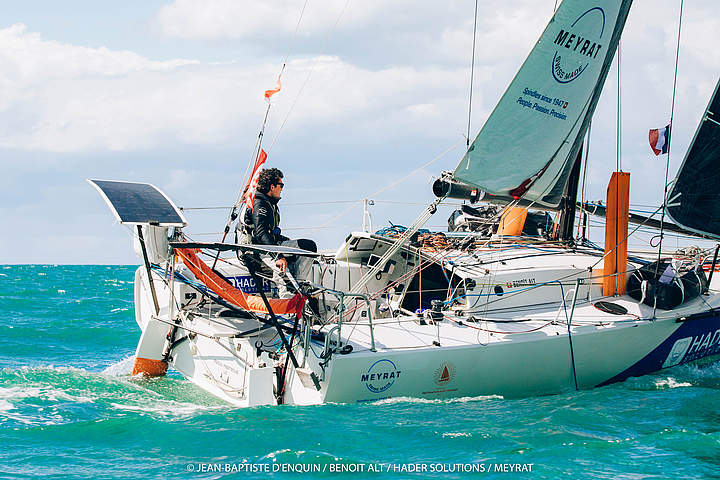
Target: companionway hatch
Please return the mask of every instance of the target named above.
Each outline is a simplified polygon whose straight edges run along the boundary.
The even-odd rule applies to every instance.
[[[149,224],[161,226],[170,226],[181,227],[186,225],[187,223],[181,212],[165,194],[152,184],[104,180],[88,180],[99,192],[104,199],[119,222],[123,224]]]

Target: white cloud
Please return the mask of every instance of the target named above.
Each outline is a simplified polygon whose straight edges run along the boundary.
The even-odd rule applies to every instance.
[[[85,47],[49,40],[19,24],[0,30],[0,147],[55,152],[130,151],[174,145],[234,145],[242,148],[252,143],[265,107],[261,91],[272,86],[279,66],[268,62],[222,63],[184,59],[152,60],[134,52]],[[467,11],[458,22],[432,21],[436,18],[468,10],[463,2],[421,4],[413,8],[405,1],[390,4],[374,1],[349,4],[347,25],[373,25],[367,36],[379,30],[396,32],[396,40],[436,58],[443,55],[455,58],[454,63],[419,63],[381,67],[360,66],[338,56],[292,57],[283,77],[283,90],[275,97],[266,138],[272,138],[292,108],[283,132],[315,137],[320,130],[326,143],[380,141],[409,135],[426,138],[454,138],[465,131],[472,18]],[[479,18],[472,135],[476,133],[542,29],[550,12],[533,10],[533,4],[525,0],[513,0],[501,7],[496,1],[484,5]],[[668,91],[673,57],[666,47],[672,42],[672,25],[659,30],[653,16],[672,17],[673,5],[663,4],[656,13],[653,6],[636,5],[631,15],[624,44],[626,114],[635,121],[642,112],[649,119],[666,117]],[[251,36],[265,30],[292,32],[303,1],[248,3],[220,0],[199,3],[179,0],[163,7],[157,17],[167,26],[192,37],[193,27],[217,36],[230,35],[230,26]],[[703,75],[681,73],[679,92],[696,104],[704,103],[714,80],[706,75],[718,54],[706,37],[714,25],[698,10],[688,12],[683,46],[689,53],[680,63]],[[302,26],[306,32],[318,31],[332,24],[344,1],[310,2]],[[309,70],[313,76],[304,87]],[[196,28],[181,22],[197,22]]]
[[[351,11],[346,15],[344,10],[347,0],[331,0],[307,2],[303,0],[280,0],[269,2],[226,0],[206,0],[202,2],[191,0],[176,0],[171,4],[163,6],[158,12],[157,19],[162,31],[168,36],[199,39],[222,38],[244,38],[259,34],[290,34],[295,33],[303,6],[307,3],[300,25],[302,34],[324,32],[333,29],[339,17],[345,26],[352,25],[363,25],[382,8],[383,2],[376,0],[365,0],[352,5]],[[408,0],[399,3],[408,5]]]
[[[379,0],[279,0],[271,2],[259,2],[236,0],[176,0],[158,10],[156,21],[162,33],[171,37],[199,40],[243,39],[243,46],[252,46],[284,56],[290,50],[304,47],[305,51],[322,52],[345,45],[363,60],[385,64],[434,63],[467,65],[471,56],[474,4],[468,1],[426,2],[414,0],[395,0],[391,2]],[[476,59],[479,64],[501,61],[517,53],[526,54],[549,18],[550,7],[538,11],[537,6],[527,0],[485,0],[478,13]],[[302,18],[298,25],[302,5],[306,5]],[[297,39],[292,40],[297,27]]]
[[[0,147],[28,150],[71,152],[104,150],[125,151],[175,144],[219,144],[240,141],[243,146],[252,141],[265,108],[261,93],[273,84],[278,70],[276,65],[263,64],[211,63],[179,59],[157,62],[131,52],[83,47],[45,40],[21,24],[0,30],[0,99]],[[455,104],[462,98],[468,69],[414,68],[408,67],[373,70],[352,65],[336,57],[294,59],[284,73],[283,90],[276,98],[269,130],[276,128],[292,107],[292,116],[285,129],[292,131],[322,124],[333,129],[344,119],[354,118],[356,128],[371,128],[378,118],[392,116],[419,102]],[[312,75],[297,103],[298,93],[304,84],[311,69]],[[410,116],[397,118],[396,132]],[[430,131],[438,125],[430,121],[420,127]]]
[[[213,142],[222,136],[224,123],[231,119],[224,97],[236,82],[242,82],[242,74],[227,80],[213,65],[201,65],[196,61],[177,59],[159,62],[150,60],[132,52],[83,47],[45,40],[21,24],[0,30],[0,119],[0,147],[64,152],[99,149],[104,150],[127,150],[152,146],[161,140],[179,138],[191,142]]]

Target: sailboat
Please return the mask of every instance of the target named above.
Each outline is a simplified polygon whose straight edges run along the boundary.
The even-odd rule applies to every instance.
[[[206,391],[237,406],[375,401],[391,397],[449,398],[491,395],[522,397],[598,387],[720,353],[720,293],[713,291],[703,269],[712,255],[704,250],[673,259],[635,258],[627,254],[629,174],[616,171],[609,183],[604,251],[572,239],[582,146],[630,8],[631,0],[564,0],[456,169],[441,176],[433,187],[438,197],[409,228],[376,233],[352,232],[332,256],[287,247],[191,241],[182,230],[188,225],[179,208],[155,185],[90,179],[120,223],[134,226],[136,250],[144,262],[135,273],[135,317],[141,330],[132,375],[164,375],[170,366]],[[682,227],[718,238],[720,217],[712,192],[692,180],[717,153],[716,92],[666,202],[670,216]],[[420,229],[447,197],[506,205],[502,210],[487,210],[482,233],[471,229],[444,234],[423,233]],[[295,293],[283,299],[259,260],[279,255],[312,257],[314,265],[311,283],[291,282]],[[559,219],[551,230],[528,229],[529,209],[559,212]],[[696,207],[712,217],[695,221]]]

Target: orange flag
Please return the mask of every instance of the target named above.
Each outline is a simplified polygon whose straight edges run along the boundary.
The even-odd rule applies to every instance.
[[[280,77],[279,75],[276,86],[274,89],[266,90],[264,94],[265,99],[270,102],[270,97],[281,90],[281,84]]]

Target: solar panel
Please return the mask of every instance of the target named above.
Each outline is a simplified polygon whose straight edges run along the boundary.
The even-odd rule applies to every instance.
[[[88,180],[101,194],[120,223],[125,224],[149,224],[163,226],[185,226],[187,222],[179,210],[165,194],[153,185],[144,183],[98,180]]]

